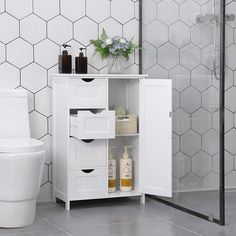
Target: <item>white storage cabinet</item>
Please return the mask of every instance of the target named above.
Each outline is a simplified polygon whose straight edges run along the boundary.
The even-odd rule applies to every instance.
[[[57,198],[65,202],[67,211],[69,210],[71,201],[90,199],[125,197],[140,196],[143,204],[146,194],[168,197],[172,197],[172,188],[171,125],[171,113],[172,105],[171,80],[147,79],[147,75],[82,75],[52,74],[53,94],[53,193],[54,200]],[[131,155],[133,162],[133,190],[129,192],[119,192],[119,160],[122,156],[124,146],[132,146]],[[115,113],[111,108],[115,106],[123,106],[129,113],[138,117],[138,133],[132,134],[115,134]],[[109,146],[116,146],[114,156],[117,160],[117,181],[116,185],[117,191],[113,193],[108,193],[108,154]]]

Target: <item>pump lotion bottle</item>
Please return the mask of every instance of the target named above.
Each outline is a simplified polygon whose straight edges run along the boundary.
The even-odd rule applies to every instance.
[[[75,60],[75,73],[78,74],[87,74],[88,66],[88,61],[87,57],[84,56],[83,50],[85,50],[85,48],[80,48],[80,50],[79,57],[76,57]]]
[[[120,160],[120,190],[124,192],[128,192],[132,190],[133,181],[132,178],[132,159],[129,157],[128,148],[130,148],[133,146],[124,146],[124,151],[123,156]]]
[[[116,147],[111,146],[113,147],[110,147],[109,155],[109,159],[108,164],[109,168],[108,185],[109,193],[115,192],[116,190],[116,161],[113,157],[113,155],[112,150],[116,148]]]
[[[64,50],[62,51],[62,55],[59,55],[59,56],[58,60],[59,58],[58,69],[59,73],[67,74],[71,74],[72,72],[72,56],[70,55],[68,55],[68,51],[66,49],[67,47],[71,47],[70,45],[64,44],[63,45]]]

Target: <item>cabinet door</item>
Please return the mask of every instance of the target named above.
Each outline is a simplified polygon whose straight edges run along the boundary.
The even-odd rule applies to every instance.
[[[142,193],[161,196],[170,197],[172,196],[172,122],[171,116],[172,104],[172,87],[171,80],[161,79],[145,79],[140,81],[140,154],[140,185]]]

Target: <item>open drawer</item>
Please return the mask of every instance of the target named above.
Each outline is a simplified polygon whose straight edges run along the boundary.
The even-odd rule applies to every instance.
[[[115,111],[103,111],[100,113],[95,114],[89,111],[79,111],[78,110],[77,115],[71,115],[70,118],[70,136],[74,137],[78,139],[108,139],[115,138]]]
[[[69,101],[70,105],[70,108],[86,109],[91,108],[105,108],[107,107],[107,103],[108,97],[107,99],[108,84],[108,80],[106,79],[79,79],[77,80],[71,80],[70,83],[70,97]]]

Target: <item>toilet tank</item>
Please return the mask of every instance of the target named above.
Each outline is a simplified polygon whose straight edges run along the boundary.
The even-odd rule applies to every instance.
[[[28,111],[28,100],[27,91],[21,90],[13,90],[15,89],[9,90],[1,90],[0,88],[0,138],[29,138],[30,136],[29,120]]]

